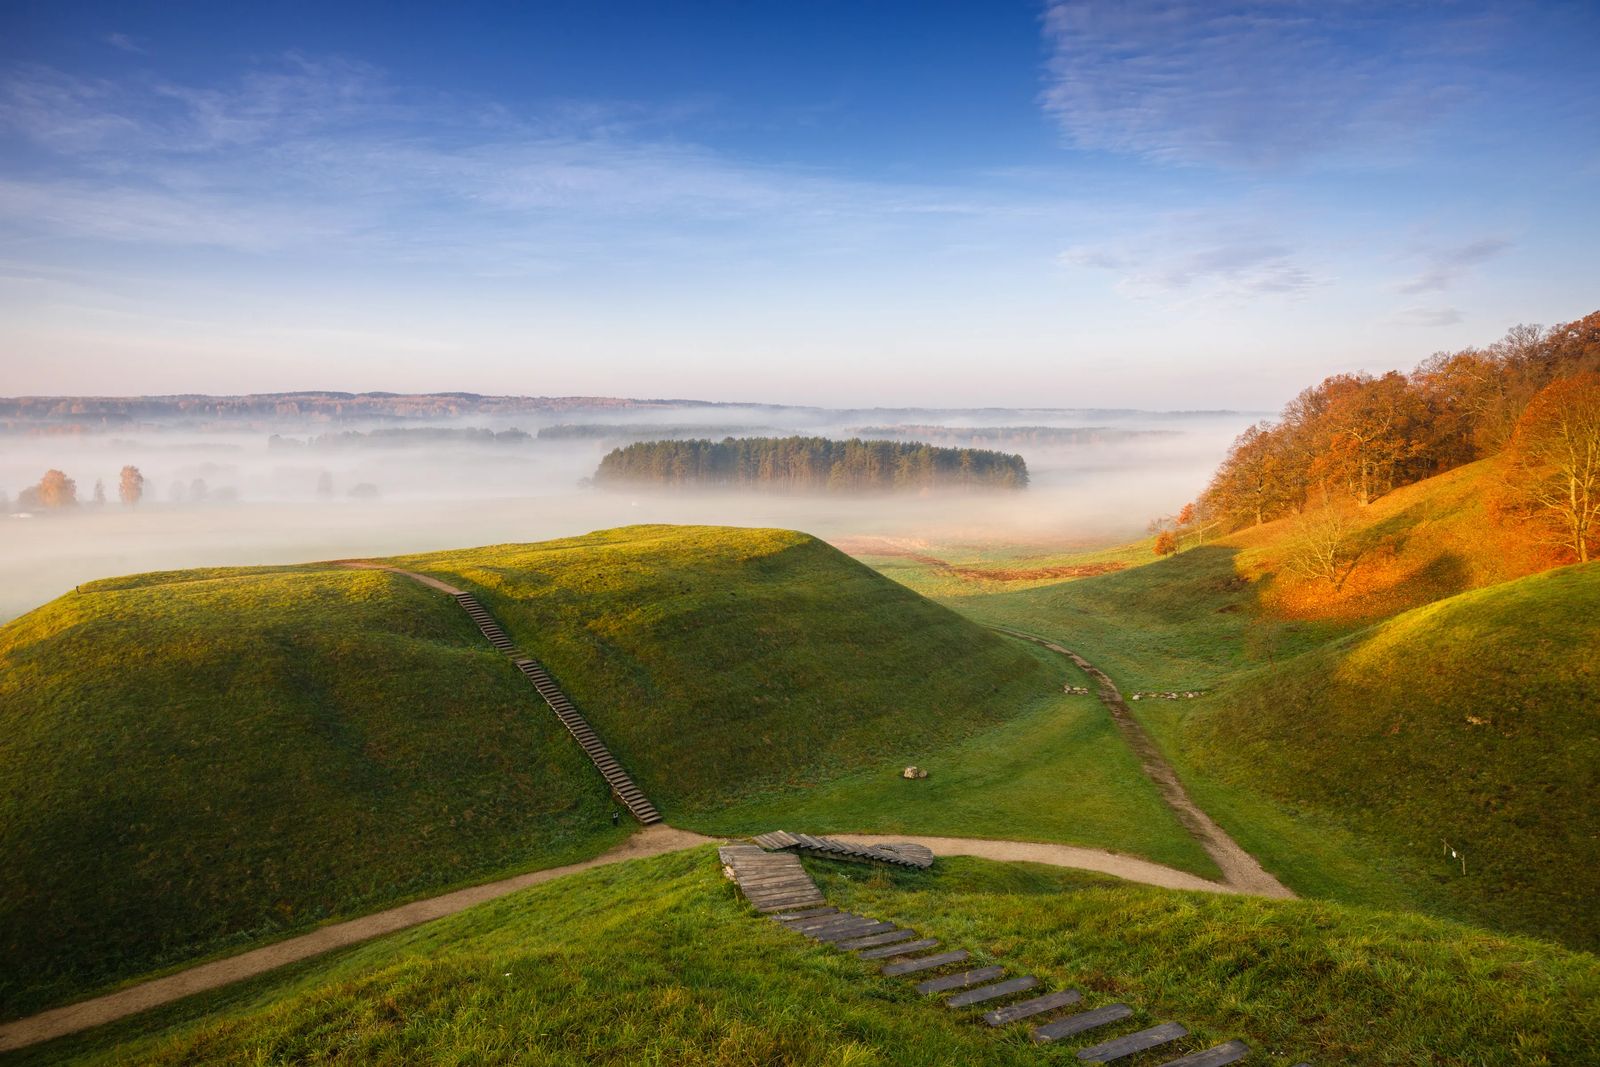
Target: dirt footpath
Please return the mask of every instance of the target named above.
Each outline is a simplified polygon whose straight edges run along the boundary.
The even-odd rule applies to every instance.
[[[938,856],[967,856],[1007,862],[1026,862],[1093,871],[1163,888],[1229,894],[1243,892],[1234,886],[1213,882],[1192,874],[1140,859],[1101,850],[1054,844],[999,840],[907,835],[830,834],[829,838],[848,843],[867,845],[907,842],[926,846]]]
[[[596,867],[693,848],[716,839],[658,824],[641,830],[620,845],[590,860],[528,873],[430,898],[330,926],[234,956],[207,963],[98,997],[0,1025],[0,1051],[11,1050],[97,1026],[198,993],[234,983],[310,957],[453,914],[516,891]]]
[[[1116,686],[1106,674],[1069,649],[1030,634],[995,626],[998,631],[1029,640],[1068,658],[1097,682],[1101,699],[1127,743],[1140,761],[1143,772],[1152,781],[1180,822],[1202,846],[1217,864],[1229,886],[1243,893],[1276,898],[1292,898],[1296,895],[1267,872],[1190,798],[1175,771],[1162,755],[1154,739],[1131,713]]]

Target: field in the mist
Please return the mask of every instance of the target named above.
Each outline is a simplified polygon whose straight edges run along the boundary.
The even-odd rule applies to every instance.
[[[829,539],[860,535],[1024,539],[1124,538],[1136,535],[1150,516],[1172,511],[1193,493],[1250,415],[1101,412],[821,412],[811,409],[693,407],[625,413],[573,413],[406,422],[416,439],[393,436],[394,425],[306,423],[292,419],[136,424],[110,433],[0,435],[0,488],[14,513],[21,493],[53,468],[76,480],[80,505],[68,514],[0,515],[0,620],[13,617],[83,582],[110,575],[199,566],[238,566],[446,549],[462,545],[539,540],[645,521],[798,528]],[[1023,454],[1033,482],[1023,501],[1005,493],[964,497],[803,497],[742,493],[604,492],[586,484],[613,445],[654,435],[777,432],[847,437],[865,428],[882,431],[900,425],[950,432],[937,442],[1003,448]],[[1007,443],[960,436],[962,418],[974,426],[1056,426]],[[146,477],[144,498],[136,509],[117,503],[118,474],[123,465],[136,465]],[[102,508],[92,504],[96,480],[109,498]],[[1071,427],[1109,426],[1105,433],[1084,434]]]

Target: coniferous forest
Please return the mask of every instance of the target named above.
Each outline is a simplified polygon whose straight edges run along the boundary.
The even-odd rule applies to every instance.
[[[937,447],[923,443],[793,436],[781,438],[727,438],[723,440],[672,440],[641,442],[615,449],[604,457],[595,475],[598,484],[647,484],[673,486],[756,488],[800,492],[831,491],[877,492],[945,488],[1025,488],[1029,482],[1026,464],[1020,455],[978,449]]]

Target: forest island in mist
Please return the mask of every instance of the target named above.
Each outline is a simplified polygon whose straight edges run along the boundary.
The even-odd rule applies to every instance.
[[[897,541],[1085,540],[1141,532],[1149,517],[1174,511],[1199,491],[1231,443],[1259,414],[1221,411],[1167,412],[1087,408],[829,408],[651,399],[309,392],[235,396],[39,397],[0,399],[0,533],[6,552],[0,618],[13,618],[81,582],[107,574],[196,566],[278,563],[546,538],[607,526],[656,522],[798,527],[827,538],[876,537]],[[594,483],[607,454],[654,442],[703,442],[694,448],[751,449],[728,440],[804,438],[824,442],[871,441],[853,488],[894,490],[897,469],[903,492],[828,492],[828,479],[784,493],[754,493],[739,483],[667,486]],[[47,471],[70,481],[70,502],[39,496]],[[953,460],[957,474],[953,484],[914,474],[932,467]],[[137,502],[123,503],[125,468],[138,472]],[[969,476],[977,456],[979,461],[1002,473],[987,484]],[[882,486],[874,459],[893,454]]]

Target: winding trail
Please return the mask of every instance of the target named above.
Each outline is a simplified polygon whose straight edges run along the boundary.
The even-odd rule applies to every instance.
[[[199,993],[249,979],[295,962],[444,917],[522,889],[602,866],[694,848],[720,840],[658,823],[642,829],[620,845],[592,859],[525,874],[448,893],[332,925],[227,958],[209,962],[113,992],[0,1025],[0,1053],[97,1027]],[[1247,892],[1236,886],[1213,882],[1186,872],[1103,850],[1031,842],[915,835],[833,834],[835,839],[863,844],[906,842],[924,845],[940,856],[970,856],[1007,862],[1028,862],[1097,872],[1161,888],[1229,894]]]
[[[589,860],[523,874],[429,898],[335,924],[233,956],[203,964],[100,996],[0,1025],[0,1051],[11,1050],[94,1027],[198,993],[238,982],[295,962],[453,914],[516,891],[593,868],[698,847],[716,839],[658,824],[638,831],[621,844]]]
[[[1103,873],[1131,881],[1162,888],[1238,895],[1247,891],[1229,884],[1214,882],[1186,872],[1144,860],[1102,850],[1055,844],[1002,840],[898,834],[892,835],[830,833],[830,839],[853,844],[868,845],[907,843],[924,845],[938,856],[968,856],[1005,862],[1028,862]]]
[[[364,560],[348,559],[334,561],[337,565],[354,569],[382,570],[404,576],[425,585],[454,596],[467,592],[431,576],[397,567]]]
[[[1033,642],[1068,658],[1097,682],[1100,698],[1126,742],[1139,760],[1144,774],[1155,784],[1163,799],[1181,823],[1209,854],[1222,872],[1227,886],[1238,892],[1282,899],[1294,898],[1295,894],[1269,873],[1191,799],[1171,765],[1160,752],[1155,740],[1130,711],[1116,686],[1105,673],[1071,650],[1035,635],[1001,626],[991,626],[993,630]]]
[[[202,992],[239,982],[308,958],[437,919],[529,887],[602,866],[699,847],[718,840],[658,823],[642,829],[623,843],[589,860],[524,874],[440,895],[331,925],[233,956],[199,965],[97,997],[0,1024],[0,1053],[97,1027]],[[1217,863],[1226,879],[1221,883],[1147,861],[1102,850],[1033,842],[912,835],[834,834],[838,840],[862,844],[912,842],[943,856],[964,855],[1006,862],[1023,861],[1098,872],[1161,888],[1290,898],[1295,895],[1267,872],[1194,803],[1150,736],[1132,715],[1111,679],[1072,651],[1035,635],[996,626],[998,631],[1034,642],[1069,658],[1098,682],[1102,702],[1168,805]],[[342,566],[393,571],[455,596],[463,591],[426,575],[368,561],[344,560]]]

